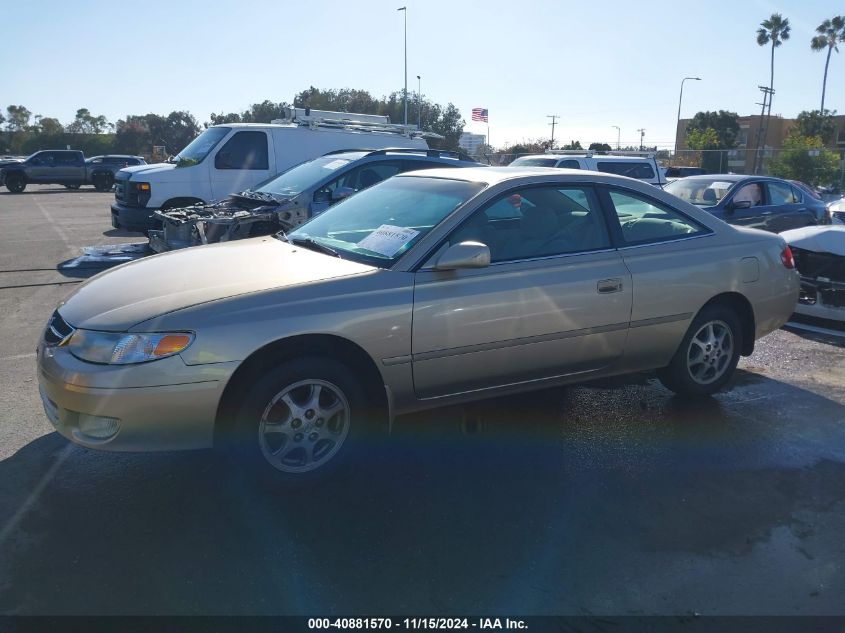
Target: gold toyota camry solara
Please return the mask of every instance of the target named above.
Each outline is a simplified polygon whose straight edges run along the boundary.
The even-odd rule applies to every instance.
[[[350,197],[290,233],[186,249],[129,263],[90,279],[65,300],[51,316],[38,348],[39,384],[47,415],[61,435],[88,448],[119,451],[195,449],[226,445],[261,474],[290,482],[308,481],[348,459],[377,431],[388,431],[395,414],[652,368],[667,388],[689,397],[711,394],[729,382],[740,355],[750,355],[756,340],[784,324],[796,304],[800,283],[788,247],[779,236],[732,226],[661,190],[633,179],[585,171],[537,168],[429,169],[397,176]]]

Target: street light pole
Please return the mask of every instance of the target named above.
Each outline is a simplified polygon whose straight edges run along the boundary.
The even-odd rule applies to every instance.
[[[621,129],[619,126],[613,125],[614,128],[617,129],[617,151],[621,150],[620,146],[621,134]]]
[[[404,91],[403,95],[404,107],[404,124],[407,125],[408,121],[407,92],[407,8],[404,6],[396,10],[398,11],[402,11],[404,15]]]
[[[694,80],[699,81],[702,79],[698,77],[685,77],[681,83],[679,101],[678,112],[676,126],[676,135],[674,147],[675,160],[677,157],[677,149],[678,129],[680,121],[681,112],[681,108],[683,95],[684,82],[687,80]]]
[[[421,129],[421,79],[420,75],[417,75],[418,83],[418,129],[422,130]]]

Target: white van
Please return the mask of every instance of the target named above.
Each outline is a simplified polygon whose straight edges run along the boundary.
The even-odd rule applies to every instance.
[[[168,162],[121,169],[115,176],[115,202],[111,205],[112,225],[116,228],[144,231],[154,227],[154,211],[210,202],[249,188],[298,164],[336,150],[401,148],[428,149],[426,138],[443,138],[435,134],[421,132],[413,125],[390,124],[387,116],[368,115],[289,108],[285,118],[269,124],[238,123],[217,125],[208,128]]]
[[[590,150],[550,150],[543,154],[523,156],[511,162],[510,166],[519,167],[536,166],[588,170],[615,174],[634,178],[661,187],[666,184],[665,170],[658,165],[653,152],[597,152]]]

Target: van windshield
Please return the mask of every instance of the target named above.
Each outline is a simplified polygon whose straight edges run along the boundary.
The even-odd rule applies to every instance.
[[[349,164],[352,160],[335,157],[321,157],[298,165],[257,185],[253,190],[258,192],[288,196],[297,195],[313,185],[317,184]]]
[[[171,158],[168,162],[175,162],[178,167],[190,166],[200,163],[211,151],[229,132],[232,128],[224,127],[212,127],[207,129],[175,156]]]

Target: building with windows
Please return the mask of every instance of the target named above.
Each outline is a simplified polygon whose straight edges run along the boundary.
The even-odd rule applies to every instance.
[[[486,135],[463,132],[459,139],[459,147],[464,150],[467,154],[472,155],[482,146],[486,144]]]
[[[765,142],[761,148],[757,147],[758,131],[766,118],[759,115],[751,115],[738,117],[740,131],[737,140],[737,147],[724,152],[724,156],[720,158],[721,167],[720,172],[751,173],[754,167],[755,152],[759,152],[759,158],[763,163],[781,148],[791,129],[796,123],[796,119],[787,119],[777,115],[771,116]],[[826,148],[838,152],[841,158],[845,161],[845,115],[834,116],[836,127],[832,142]],[[682,159],[696,152],[686,146],[686,128],[692,119],[681,119],[677,125],[676,136],[677,158]]]

